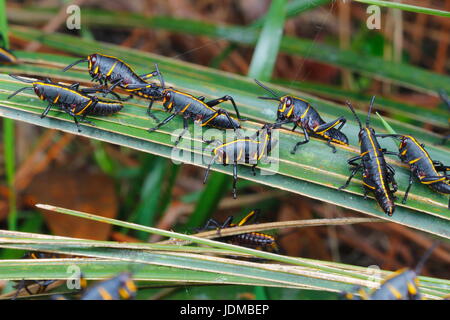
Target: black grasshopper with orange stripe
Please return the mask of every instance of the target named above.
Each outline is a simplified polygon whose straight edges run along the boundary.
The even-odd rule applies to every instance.
[[[104,90],[93,88],[79,89],[78,83],[67,86],[51,82],[50,79],[34,81],[18,77],[14,75],[9,75],[20,81],[32,84],[32,87],[25,87],[16,91],[8,97],[8,99],[25,90],[34,90],[35,94],[42,100],[49,102],[48,106],[41,115],[41,119],[45,117],[53,106],[59,106],[63,111],[72,116],[77,126],[79,132],[81,132],[79,122],[87,123],[94,125],[93,123],[85,119],[87,115],[94,115],[107,116],[118,112],[123,108],[123,104],[117,101],[108,101],[102,100],[95,96],[90,96],[89,93],[105,92]],[[81,116],[78,120],[77,116]]]
[[[256,232],[247,232],[249,233],[244,233],[230,236],[226,236],[217,238],[215,240],[228,243],[261,250],[273,252],[279,252],[278,246],[274,237],[270,235],[262,233]],[[242,219],[236,224],[232,223],[233,219],[233,216],[229,216],[225,221],[225,222],[221,224],[217,221],[213,219],[209,219],[206,224],[201,230],[211,230],[216,229],[220,235],[220,230],[225,228],[238,227],[242,226],[246,224],[252,219],[256,219],[257,215],[259,214],[259,210],[253,210]]]
[[[129,65],[123,61],[115,57],[101,54],[99,53],[95,53],[90,55],[85,59],[78,60],[64,68],[63,71],[66,71],[79,63],[88,62],[88,69],[93,81],[97,81],[102,85],[106,85],[111,82],[110,92],[116,87],[119,87],[123,89],[128,93],[150,100],[149,111],[149,115],[157,121],[160,121],[150,112],[153,101],[162,99],[161,91],[157,85],[153,83],[148,83],[147,80],[159,74],[157,71],[141,75],[137,75]]]
[[[446,194],[450,194],[450,176],[447,172],[450,170],[450,166],[445,166],[442,162],[433,160],[425,149],[424,145],[419,143],[413,136],[409,135],[383,134],[379,134],[380,137],[392,137],[400,140],[399,151],[398,155],[402,162],[409,165],[410,169],[410,173],[409,184],[404,197],[401,203],[405,204],[411,187],[413,182],[413,177],[419,178],[420,183],[427,185],[432,189],[440,193]],[[450,209],[450,200],[448,206]]]
[[[322,119],[317,111],[306,101],[297,97],[289,95],[280,96],[272,90],[255,79],[256,83],[271,94],[274,97],[259,97],[260,99],[280,101],[277,112],[277,117],[274,129],[282,126],[283,124],[294,123],[293,132],[299,125],[302,129],[306,140],[297,143],[291,151],[292,154],[295,154],[299,146],[309,142],[309,135],[323,139],[327,141],[327,145],[331,147],[334,154],[337,150],[331,143],[343,145],[348,145],[348,139],[345,134],[340,131],[347,121],[343,116],[333,121],[327,123]]]
[[[360,287],[355,288],[355,290],[348,292],[343,292],[342,294],[344,298],[351,300],[422,300],[424,298],[420,292],[418,275],[419,275],[427,259],[428,259],[432,252],[440,242],[436,240],[431,247],[426,252],[417,265],[415,269],[403,268],[394,272],[387,277],[383,279],[379,287],[368,292]]]
[[[6,45],[3,37],[0,33],[0,41],[2,42],[2,46],[0,46],[0,63],[14,64],[17,63],[17,59],[12,52],[3,47]]]
[[[256,175],[255,168],[259,161],[269,156],[273,148],[277,142],[275,139],[272,139],[272,125],[266,123],[262,128],[255,133],[252,137],[238,137],[231,141],[226,143],[221,143],[214,140],[205,142],[209,144],[215,142],[217,145],[212,151],[213,156],[207,168],[204,179],[204,183],[206,183],[211,165],[216,161],[225,166],[229,164],[233,164],[233,197],[236,198],[237,168],[238,164],[248,164],[252,165],[253,174]]]
[[[30,295],[44,293],[48,286],[56,282],[56,280],[25,280],[23,279],[12,287],[17,290],[12,300],[16,299],[22,289],[23,289]],[[50,259],[61,258],[64,256],[55,253],[35,252],[27,252],[21,259]],[[39,285],[38,286],[37,290],[32,293],[29,287],[35,284]]]
[[[394,272],[388,277],[384,279],[380,286],[380,288],[367,292],[363,289],[359,287],[352,291],[343,293],[343,297],[349,300],[421,300],[422,297],[419,291],[419,282],[417,276],[417,272],[408,268],[404,268]]]
[[[220,98],[205,102],[205,97],[195,97],[187,93],[171,88],[165,88],[164,80],[156,65],[157,72],[158,72],[161,84],[160,88],[163,99],[163,105],[166,111],[172,113],[172,114],[155,127],[148,130],[150,133],[160,128],[172,120],[176,115],[183,115],[184,124],[184,129],[177,139],[174,145],[177,145],[188,129],[188,120],[191,119],[200,123],[201,127],[206,126],[222,129],[231,129],[236,130],[240,128],[240,122],[236,119],[231,117],[225,109],[214,109],[213,107],[227,101],[232,103],[238,119],[242,121],[246,119],[241,118],[239,111],[232,97],[227,95]]]
[[[80,300],[109,300],[132,299],[135,297],[137,289],[130,272],[123,272],[112,278],[98,283],[88,287],[82,295]]]
[[[352,166],[352,172],[345,184],[338,189],[345,189],[357,172],[363,169],[363,183],[365,192],[363,197],[367,198],[367,194],[372,191],[377,201],[385,213],[391,217],[395,210],[395,198],[394,194],[397,190],[397,184],[394,178],[395,172],[394,168],[385,161],[384,154],[390,154],[395,155],[397,153],[389,152],[381,148],[377,140],[377,136],[373,128],[370,127],[370,115],[374,103],[375,95],[371,101],[368,114],[366,121],[366,127],[363,128],[360,120],[356,114],[351,104],[347,102],[359,125],[360,129],[359,133],[360,155],[352,158],[348,160],[348,164]],[[362,162],[357,164],[358,159]],[[390,184],[393,188],[391,191]]]

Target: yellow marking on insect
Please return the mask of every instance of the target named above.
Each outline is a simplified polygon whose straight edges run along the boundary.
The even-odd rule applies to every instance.
[[[405,150],[401,152],[402,157],[403,156],[406,155],[406,154],[408,150],[409,149],[405,149]]]
[[[308,107],[305,111],[301,116],[300,118],[303,119],[307,114],[310,108],[310,106],[308,103]]]
[[[167,107],[167,109],[171,110],[173,106],[173,102],[171,102]]]
[[[14,62],[17,61],[17,58],[6,50],[2,48],[0,48],[0,54],[1,54],[5,56],[10,60],[12,61],[10,62]]]
[[[351,300],[353,300],[354,296],[352,293],[346,293],[346,296],[345,294],[346,299]]]
[[[368,154],[369,153],[369,149],[368,151],[366,151],[360,154],[360,156],[364,156]]]
[[[215,110],[207,105],[206,103],[189,94],[176,90],[172,89],[171,91],[178,94],[185,96],[198,102],[208,109],[215,112],[217,110]]]
[[[418,157],[418,158],[412,160],[407,163],[412,164],[413,164],[417,162],[422,159],[422,157]]]
[[[242,226],[243,225],[251,218],[257,213],[255,212],[257,211],[253,210],[242,219],[240,221],[238,224],[238,226]]]
[[[376,188],[364,182],[363,181],[363,185],[367,186],[368,187],[373,190],[377,189]]]
[[[400,269],[392,273],[383,280],[382,284],[386,283],[389,280],[407,271],[407,268],[403,268],[401,269]]]
[[[58,101],[60,97],[60,95],[57,95],[55,99],[54,98],[53,102],[55,105]]]
[[[431,167],[433,171],[436,175],[439,175],[437,171],[436,171],[432,161],[428,153],[419,143],[414,137],[408,135],[404,137],[406,137],[410,139],[422,152],[425,156],[431,166]]]
[[[37,255],[35,253],[31,253],[31,258],[34,259],[38,259]]]
[[[137,290],[136,286],[132,280],[127,280],[125,283],[126,288],[130,291],[132,292],[136,292]]]
[[[363,300],[368,300],[369,297],[368,296],[366,290],[365,292],[362,288],[358,290],[359,295],[360,295]]]
[[[97,66],[94,71],[94,74],[97,74],[99,70],[99,66]]]
[[[287,105],[286,102],[283,102],[283,103],[278,109],[279,112],[283,113],[286,109]],[[284,100],[286,96],[284,96],[280,98],[280,101],[283,101]]]
[[[90,100],[82,110],[81,110],[77,113],[75,114],[78,115],[79,115],[83,113],[93,102],[93,100]],[[72,109],[75,110],[75,108]]]
[[[124,288],[120,288],[118,291],[120,296],[124,299],[129,299],[130,297],[130,295],[128,291]]]
[[[192,103],[187,104],[181,111],[181,113],[183,113],[188,109],[191,104]]]
[[[417,290],[416,286],[412,283],[411,282],[407,282],[407,285],[408,291],[411,295],[415,295],[417,294]]]
[[[241,148],[237,158],[236,160],[238,161],[242,158],[243,150],[242,148]]]
[[[118,61],[116,61],[112,66],[106,75],[106,76],[110,76],[112,73],[114,69],[118,63]]]
[[[258,159],[259,161],[263,156],[265,151],[268,143],[269,137],[268,133],[267,135],[266,133],[265,138],[264,144]]]
[[[396,299],[402,299],[402,295],[396,288],[389,284],[386,284],[387,287],[389,291],[393,294]]]
[[[425,182],[421,180],[420,182],[423,184],[431,184],[443,181],[447,178],[445,176],[441,178],[436,180],[428,181]]]
[[[289,118],[292,114],[294,110],[294,104],[292,104],[291,107],[286,116],[287,117]]]
[[[96,53],[97,55],[102,56],[108,58],[114,59],[120,62],[130,69],[133,73],[134,72],[130,65],[129,65],[124,61],[116,57],[102,54],[98,53]]]
[[[202,127],[205,126],[219,115],[217,112],[216,114],[205,122],[201,124]]]
[[[78,92],[74,90],[64,87],[63,87],[59,85],[52,84],[41,82],[36,82],[32,84],[35,84],[44,86],[57,88],[61,90],[71,92],[73,94],[77,95],[81,97],[86,98],[86,96],[81,94]],[[41,99],[43,99],[42,97]]]
[[[102,287],[98,288],[98,291],[103,300],[111,300],[113,299],[110,293]]]
[[[348,143],[346,143],[343,141],[332,138],[331,139],[331,141],[338,144],[343,145],[348,145]],[[323,134],[321,135],[327,139],[329,139],[330,137],[330,136],[326,134],[326,132]]]
[[[80,280],[80,284],[81,288],[86,288],[87,286],[87,280],[85,278],[81,277]]]
[[[334,124],[331,126],[322,131],[318,132],[315,132],[315,130],[319,127],[314,128],[314,130],[313,131],[318,134],[322,134],[326,132],[327,131],[328,131],[333,128],[340,123],[340,121],[336,121],[335,124]]]
[[[377,165],[377,169],[380,176],[381,183],[382,187],[382,189],[387,199],[390,199],[384,182],[384,178],[382,172],[380,163],[378,157],[375,157],[375,158]],[[368,137],[374,151],[375,153],[376,148],[370,132],[369,128],[365,128],[366,132],[367,130]]]
[[[251,140],[252,139],[237,139],[221,145],[217,147],[212,151],[215,153],[217,152],[215,151],[221,148],[223,148],[229,145],[239,142],[248,142],[259,143],[259,142]]]

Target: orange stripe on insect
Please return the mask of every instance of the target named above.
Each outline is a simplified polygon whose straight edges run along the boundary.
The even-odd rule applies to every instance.
[[[183,113],[188,109],[191,104],[192,103],[187,104],[181,111],[181,113]]]
[[[118,63],[118,61],[116,61],[110,69],[106,75],[106,76],[110,76],[112,73],[114,69]]]
[[[113,299],[109,292],[107,292],[104,288],[100,287],[98,290],[101,297],[105,300],[111,300]]]
[[[292,114],[294,110],[294,104],[292,104],[291,107],[286,116],[287,117],[289,118]]]
[[[81,110],[77,113],[75,114],[78,115],[79,115],[83,113],[93,102],[91,99],[82,110]],[[75,109],[76,108],[72,109],[75,110]]]
[[[439,182],[441,182],[447,179],[446,178],[444,175],[442,178],[436,180],[428,181],[424,181],[420,180],[421,183],[424,184],[433,184]]]
[[[377,164],[377,168],[380,178],[382,189],[387,199],[390,199],[388,192],[387,192],[385,184],[384,179],[381,168],[381,165],[378,157],[375,157],[375,158]],[[368,137],[372,146],[373,151],[375,152],[376,148],[370,131],[369,128],[365,128],[366,132],[367,130]]]
[[[412,164],[413,164],[421,160],[422,158],[423,157],[419,157],[417,158],[412,160],[407,163]]]
[[[0,54],[5,55],[3,56],[9,57],[7,58],[13,62],[17,61],[17,58],[7,51],[7,50],[0,48]]]
[[[308,103],[308,107],[305,111],[301,116],[300,118],[303,119],[307,114],[310,108],[310,106]]]
[[[129,299],[130,297],[130,293],[124,288],[120,288],[118,291],[120,296],[124,299]]]

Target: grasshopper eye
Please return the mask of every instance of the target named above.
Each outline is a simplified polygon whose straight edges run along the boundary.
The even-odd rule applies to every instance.
[[[400,144],[399,148],[403,148],[406,147],[406,140],[404,139],[402,139]]]
[[[292,105],[292,98],[288,97],[286,97],[285,100],[286,106],[289,107]]]

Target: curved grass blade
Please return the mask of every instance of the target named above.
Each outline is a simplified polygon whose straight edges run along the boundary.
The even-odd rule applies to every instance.
[[[450,17],[450,12],[447,11],[430,8],[412,5],[393,1],[371,0],[354,0],[354,1],[362,3],[386,7],[394,9],[399,9],[403,11],[406,11],[418,13],[433,15],[444,17]]]

